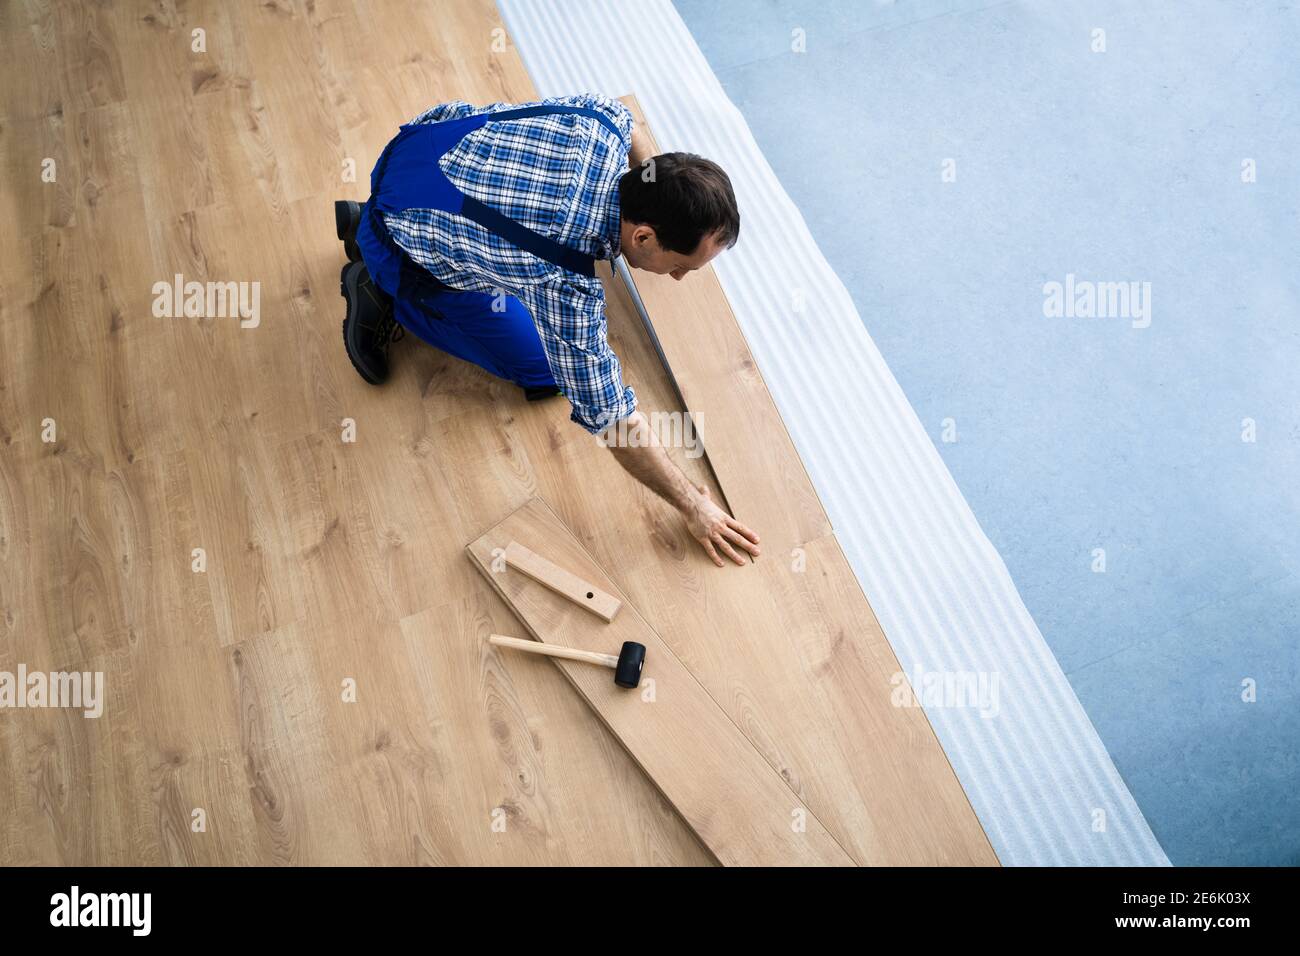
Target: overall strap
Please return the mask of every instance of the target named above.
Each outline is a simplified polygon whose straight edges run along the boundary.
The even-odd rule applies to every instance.
[[[587,277],[595,276],[594,258],[556,242],[509,218],[476,199],[466,195],[461,206],[461,214],[516,246],[544,260]],[[543,104],[485,114],[489,123],[502,122],[539,116],[559,114],[574,114],[596,119],[621,140],[621,133],[609,117],[594,109],[568,105],[549,105]]]
[[[595,277],[594,257],[563,245],[513,220],[471,196],[464,195],[459,213],[510,243],[540,258],[568,270],[587,277]]]
[[[609,116],[591,108],[568,105],[552,105],[543,104],[485,114],[489,122],[499,122],[553,114],[572,114],[583,115],[601,122],[605,127],[621,140],[622,134]]]
[[[436,123],[404,126],[381,157],[372,175],[372,207],[392,213],[410,208],[429,208],[462,215],[513,245],[557,266],[587,277],[595,277],[594,257],[565,246],[513,220],[471,196],[466,195],[447,179],[439,164],[440,159],[466,135],[490,122],[500,122],[554,114],[576,114],[595,119],[621,139],[619,130],[610,118],[595,110],[583,107],[544,104],[483,114],[477,114]]]

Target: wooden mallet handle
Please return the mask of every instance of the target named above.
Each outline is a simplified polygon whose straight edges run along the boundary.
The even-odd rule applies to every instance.
[[[596,664],[615,670],[614,682],[622,688],[634,688],[639,686],[646,653],[646,647],[638,642],[625,641],[618,656],[541,643],[537,641],[519,639],[492,633],[489,638],[490,643],[515,649],[530,653]]]
[[[508,647],[530,653],[591,663],[615,669],[619,663],[617,656],[554,645],[549,645],[536,641],[519,639],[497,634],[491,634],[488,641],[495,645]]]

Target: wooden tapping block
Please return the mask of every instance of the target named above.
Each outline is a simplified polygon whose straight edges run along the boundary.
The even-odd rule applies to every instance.
[[[556,601],[540,583],[527,576],[493,571],[494,552],[518,540],[547,541],[548,553],[597,588],[626,600],[583,546],[542,500],[534,498],[466,547],[470,559],[536,641],[607,655],[615,654],[624,642],[636,642],[647,648],[640,692],[629,692],[614,685],[602,669],[562,658],[553,661],[718,861],[726,865],[854,865],[851,858],[802,800],[630,603],[616,621],[604,624],[565,601]]]
[[[622,605],[619,600],[515,541],[511,541],[505,548],[504,557],[507,565],[527,575],[543,585],[608,622],[612,621]]]

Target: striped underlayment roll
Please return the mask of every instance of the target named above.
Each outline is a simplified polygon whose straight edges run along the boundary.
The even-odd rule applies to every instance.
[[[673,6],[666,0],[497,0],[507,27],[542,97],[581,92],[636,95],[661,149],[696,152],[718,162],[732,178],[748,238],[716,260],[713,266],[840,541],[896,655],[926,704],[927,715],[1003,865],[1170,865],[1020,596],[999,554],[983,532],[919,419],[875,346],[843,284],[834,273]],[[996,707],[945,706],[942,696],[925,702],[933,674],[996,678]],[[826,414],[832,409],[853,409],[852,420]]]

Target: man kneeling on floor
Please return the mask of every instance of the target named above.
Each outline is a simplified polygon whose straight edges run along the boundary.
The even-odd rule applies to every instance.
[[[689,153],[649,154],[648,143],[626,107],[615,99],[580,94],[521,106],[499,103],[478,109],[460,101],[437,106],[414,119],[387,146],[374,169],[368,203],[336,202],[336,225],[349,259],[341,276],[347,308],[343,334],[349,358],[365,381],[378,385],[388,378],[388,345],[408,329],[423,341],[519,385],[529,401],[561,394],[572,404],[572,420],[595,435],[615,425],[651,437],[632,389],[624,385],[619,360],[608,344],[603,287],[595,276],[594,261],[623,255],[629,266],[681,279],[736,243],[740,220],[730,179],[716,164]],[[681,511],[690,531],[717,565],[759,554],[758,536],[723,510],[687,478],[655,440],[609,446],[624,469]]]

